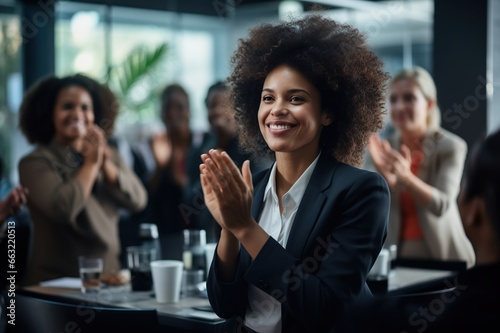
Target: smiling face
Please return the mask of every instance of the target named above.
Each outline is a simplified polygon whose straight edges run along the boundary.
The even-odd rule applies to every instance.
[[[168,96],[167,96],[163,102],[162,109],[162,118],[164,123],[168,130],[173,131],[184,130],[189,127],[189,121],[190,115],[189,104],[187,96],[182,93],[178,91],[174,91]]]
[[[431,100],[427,100],[418,85],[411,79],[407,79],[405,78],[394,82],[391,87],[390,100],[390,110],[391,120],[395,127],[403,133],[416,133],[420,134],[426,131],[427,127],[427,122],[431,108],[435,102]]]
[[[81,140],[86,135],[87,131],[94,122],[93,104],[91,96],[87,90],[79,86],[73,85],[62,89],[59,93],[57,97],[54,109],[54,113],[55,141],[64,144],[70,145],[76,141]]]
[[[229,138],[235,135],[237,128],[237,124],[234,115],[234,110],[232,107],[230,97],[228,92],[221,90],[216,90],[210,94],[207,100],[208,118],[212,131],[218,136],[226,137]]]
[[[321,99],[319,91],[297,70],[286,65],[280,65],[271,71],[264,82],[258,114],[258,118],[260,130],[269,148],[276,153],[293,153],[302,156],[310,156],[315,157],[319,151],[319,141],[322,128],[331,122],[321,110]]]

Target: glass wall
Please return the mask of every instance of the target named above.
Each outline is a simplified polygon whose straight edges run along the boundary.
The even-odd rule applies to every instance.
[[[112,7],[70,2],[60,2],[57,9],[56,34],[56,68],[58,76],[80,72],[109,83],[112,88],[122,99],[122,111],[118,123],[117,132],[129,135],[148,135],[142,130],[149,132],[161,126],[158,115],[159,103],[158,96],[162,88],[171,83],[178,83],[185,87],[190,97],[192,128],[196,130],[206,130],[208,126],[204,101],[206,90],[214,81],[226,78],[228,71],[228,66],[221,63],[220,59],[225,59],[227,50],[216,47],[225,44],[226,36],[225,23],[218,18],[193,15],[118,7]],[[164,44],[166,50],[163,56],[152,66],[139,66],[146,74],[126,91],[117,81],[122,79],[123,71],[134,62],[133,57],[139,53],[149,55]],[[132,125],[134,130],[130,131]]]
[[[278,2],[249,3],[242,1],[224,15],[210,16],[148,10],[66,1],[58,1],[56,5],[55,46],[56,75],[66,75],[80,72],[109,83],[122,100],[122,110],[117,126],[117,135],[122,134],[133,140],[161,127],[158,115],[159,104],[158,95],[162,88],[169,83],[179,83],[185,87],[190,96],[192,117],[192,129],[205,131],[208,127],[204,100],[207,89],[214,81],[226,78],[230,71],[230,58],[240,38],[247,36],[248,30],[259,23],[278,20],[283,13]],[[428,0],[392,1],[340,1],[338,7],[324,12],[337,20],[355,26],[367,35],[369,43],[384,62],[387,71],[391,74],[404,67],[419,65],[432,72],[432,56],[433,0]],[[20,46],[19,18],[15,13],[13,0],[9,5],[2,5],[7,0],[0,0],[0,152],[6,161],[8,172],[12,171],[17,162],[16,151],[26,151],[12,146],[24,140],[17,130],[17,111],[22,95],[20,68]],[[125,89],[118,83],[123,77],[123,72],[130,67],[146,74]],[[149,66],[147,61],[137,61],[138,57],[149,57],[165,45],[166,51]],[[288,7],[299,15],[308,9],[307,5],[287,0]]]
[[[17,129],[17,112],[22,94],[20,55],[22,41],[20,31],[20,21],[18,16],[14,14],[14,7],[0,4],[0,157],[2,161],[2,174],[0,180],[0,198],[3,197],[13,181],[11,174],[15,173],[13,153],[16,149],[15,145],[19,136]]]

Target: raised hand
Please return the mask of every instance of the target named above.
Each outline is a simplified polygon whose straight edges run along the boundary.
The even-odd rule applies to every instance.
[[[401,147],[401,153],[397,152],[398,151],[392,149],[388,152],[387,157],[387,161],[392,167],[391,171],[394,175],[399,183],[405,184],[412,173],[411,170],[411,154],[410,150],[404,143]]]
[[[395,188],[397,181],[397,177],[393,170],[393,166],[391,163],[392,159],[390,156],[394,150],[390,146],[389,141],[381,139],[378,135],[372,135],[369,140],[368,149],[375,167],[380,174],[384,177],[390,188]]]
[[[251,209],[253,194],[253,190],[252,179],[250,170],[249,161],[245,161],[240,172],[237,167],[226,152],[221,152],[216,150],[212,150],[207,154],[201,156],[203,162],[200,166],[201,178],[201,182],[206,205],[214,218],[221,227],[233,233],[250,225],[253,221],[251,214]]]
[[[0,222],[4,221],[8,216],[17,214],[21,208],[27,201],[28,190],[20,185],[13,189],[12,189],[4,200],[0,200]]]
[[[152,137],[151,142],[151,147],[152,151],[156,164],[158,168],[164,168],[171,161],[172,155],[172,145],[171,140],[166,133],[157,133]]]
[[[88,129],[87,133],[83,139],[83,144],[82,153],[84,157],[84,163],[87,163],[101,167],[104,157],[104,151],[107,145],[106,142],[104,132],[101,128],[94,124],[92,127]]]

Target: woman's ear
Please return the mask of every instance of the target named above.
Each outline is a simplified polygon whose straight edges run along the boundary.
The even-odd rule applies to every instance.
[[[427,106],[430,113],[430,110],[432,110],[436,104],[436,101],[433,99],[428,99],[427,102]]]
[[[487,221],[485,221],[485,216],[487,216],[486,207],[483,199],[479,197],[474,197],[469,200],[469,202],[464,205],[461,210],[462,214],[462,221],[464,228],[469,235],[472,232],[477,231],[484,228]]]
[[[323,126],[327,126],[331,124],[333,121],[333,117],[329,112],[325,111],[323,111],[321,117],[321,123]]]

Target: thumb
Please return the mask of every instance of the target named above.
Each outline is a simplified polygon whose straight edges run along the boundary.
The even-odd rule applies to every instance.
[[[247,160],[243,163],[242,170],[242,174],[245,182],[253,194],[253,189],[252,176],[250,168],[250,162],[251,161]]]
[[[410,161],[411,161],[411,154],[410,150],[406,145],[402,144],[400,148],[401,150],[401,154],[405,160]]]

